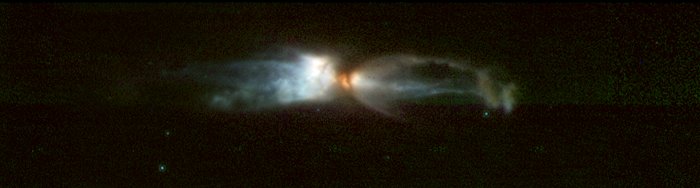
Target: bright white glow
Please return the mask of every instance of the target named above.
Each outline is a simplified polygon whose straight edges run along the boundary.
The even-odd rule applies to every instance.
[[[308,55],[302,55],[299,61],[291,65],[290,70],[292,71],[290,77],[281,77],[274,83],[276,88],[278,88],[277,96],[279,103],[286,104],[294,102],[312,100],[320,100],[327,99],[331,96],[328,95],[330,87],[335,83],[335,73],[334,66],[329,58],[321,56],[316,56],[306,54]]]
[[[328,97],[329,90],[333,84],[334,85],[336,81],[335,76],[336,75],[335,66],[331,58],[322,56],[306,55],[301,57],[302,69],[298,74],[304,77],[304,80],[300,84],[302,95],[304,98],[315,99],[324,99]]]
[[[331,57],[308,54],[300,54],[297,58],[286,61],[250,61],[208,65],[190,66],[182,72],[195,79],[213,87],[210,93],[205,96],[210,107],[218,109],[241,111],[265,109],[277,106],[300,102],[327,100],[333,97],[332,90],[336,82],[335,62]]]

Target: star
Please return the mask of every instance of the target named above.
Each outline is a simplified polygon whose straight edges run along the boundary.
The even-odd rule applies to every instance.
[[[482,117],[485,118],[489,118],[490,116],[490,112],[486,111],[485,110],[482,114]]]
[[[162,173],[166,172],[167,171],[167,167],[166,164],[162,163],[161,162],[158,166],[158,171]]]
[[[165,137],[169,137],[172,136],[173,132],[172,134],[172,131],[168,130],[165,130],[163,133]]]

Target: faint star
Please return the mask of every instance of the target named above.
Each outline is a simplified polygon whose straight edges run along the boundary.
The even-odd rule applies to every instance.
[[[159,164],[158,169],[160,173],[165,172],[167,171],[167,167],[164,163],[160,163],[162,164]]]
[[[168,130],[166,130],[162,133],[167,137],[168,137],[172,135],[172,131]]]

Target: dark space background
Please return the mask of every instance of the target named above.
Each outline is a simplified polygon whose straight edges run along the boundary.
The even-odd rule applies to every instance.
[[[521,187],[544,186],[584,187],[695,187],[700,185],[700,115],[700,6],[691,4],[254,4],[0,4],[0,187],[53,186],[169,186],[316,186]],[[176,70],[184,65],[245,58],[278,46],[338,52],[347,70],[369,58],[397,53],[468,59],[475,64],[500,69],[503,79],[514,81],[518,87],[518,105],[513,113],[483,117],[481,105],[422,104],[411,108],[414,115],[407,121],[387,118],[348,99],[337,103],[307,104],[256,113],[218,112],[202,109],[194,99],[203,88],[160,77],[162,70]]]

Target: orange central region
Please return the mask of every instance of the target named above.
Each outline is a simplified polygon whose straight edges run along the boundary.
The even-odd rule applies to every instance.
[[[350,81],[349,77],[347,73],[341,73],[338,77],[337,79],[339,80],[341,85],[344,90],[349,91],[352,89],[350,82]]]

